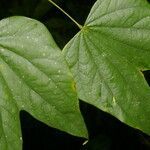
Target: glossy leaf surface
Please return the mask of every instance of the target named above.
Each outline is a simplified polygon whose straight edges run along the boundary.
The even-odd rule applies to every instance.
[[[2,20],[0,23],[0,150],[20,150],[22,146],[22,140],[20,127],[19,114],[20,110],[24,110],[30,113],[31,115],[50,126],[67,132],[74,135],[83,137],[87,137],[87,132],[80,112],[73,79],[64,59],[61,55],[61,52],[55,43],[53,39],[47,29],[42,24],[37,21],[28,18],[22,17],[13,17]]]
[[[150,7],[146,0],[97,0],[90,13],[83,28],[65,47],[63,51],[65,57],[68,63],[76,81],[79,98],[91,104],[92,104],[116,117],[123,122],[133,127],[141,130],[150,135],[150,89],[142,73],[142,71],[150,69]]]

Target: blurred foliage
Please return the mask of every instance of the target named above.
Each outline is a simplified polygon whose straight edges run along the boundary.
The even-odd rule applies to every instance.
[[[24,145],[24,150],[37,149],[35,148],[46,150],[51,149],[55,150],[59,149],[72,150],[131,150],[150,150],[150,137],[139,131],[129,127],[119,121],[115,118],[108,114],[103,112],[92,106],[81,101],[81,110],[85,119],[89,132],[90,138],[87,144],[86,143],[83,147],[82,143],[86,140],[85,139],[74,137],[65,133],[49,127],[31,117],[30,115],[24,112],[21,112],[21,122],[23,135]],[[0,0],[0,19],[2,19],[10,16],[19,15],[34,18],[44,23],[52,34],[55,40],[62,49],[66,43],[79,31],[78,27],[56,8],[50,4],[47,0]],[[72,16],[76,20],[81,24],[84,24],[86,18],[89,12],[91,7],[96,0],[53,0],[58,4]],[[150,85],[150,71],[145,71],[144,74],[147,81]]]

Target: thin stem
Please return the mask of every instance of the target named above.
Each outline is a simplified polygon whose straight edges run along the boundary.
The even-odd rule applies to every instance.
[[[83,26],[81,25],[74,19],[65,11],[54,2],[51,0],[47,0],[52,4],[62,12],[76,24],[79,28],[80,29],[82,29]]]

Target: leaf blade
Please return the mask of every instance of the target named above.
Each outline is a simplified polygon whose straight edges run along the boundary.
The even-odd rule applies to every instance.
[[[82,30],[65,46],[63,52],[76,81],[79,98],[113,115],[123,122],[133,127],[141,130],[150,135],[150,121],[149,117],[150,111],[150,89],[141,71],[150,69],[150,47],[148,43],[150,42],[149,26],[145,27],[148,23],[150,12],[150,8],[146,1],[142,1],[126,0],[122,1],[116,0],[105,0],[107,1],[98,0],[93,7]]]
[[[1,86],[7,86],[7,88],[1,88],[1,93],[4,93],[4,89],[7,89],[7,93],[3,94],[0,103],[6,96],[11,95],[10,98],[18,109],[15,115],[19,115],[19,110],[24,110],[28,112],[36,118],[50,126],[54,127],[74,135],[83,137],[87,137],[87,133],[85,125],[79,109],[79,105],[75,89],[73,88],[74,82],[72,75],[64,59],[61,54],[61,52],[55,43],[52,37],[47,30],[42,24],[37,21],[24,17],[12,17],[1,21],[0,26],[0,56],[1,60],[0,69],[2,80]],[[8,136],[8,141],[3,142],[4,145],[10,145],[10,142],[13,138],[17,143],[15,149],[20,149],[22,141],[18,138]],[[2,107],[6,108],[10,106],[14,107],[11,103],[7,103]],[[20,136],[20,128],[19,124],[15,129],[15,131],[19,132],[19,138]],[[19,119],[10,123],[13,124],[18,123]],[[5,125],[2,121],[1,129]],[[4,149],[13,149],[8,146]],[[0,148],[3,148],[2,145],[0,145]]]

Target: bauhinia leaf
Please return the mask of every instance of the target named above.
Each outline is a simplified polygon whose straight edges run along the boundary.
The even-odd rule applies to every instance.
[[[146,0],[98,0],[93,7],[82,30],[66,45],[63,51],[64,54],[76,81],[79,98],[113,115],[125,123],[133,127],[141,130],[150,135],[150,88],[145,80],[141,71],[150,69],[150,8]]]
[[[61,52],[55,43],[53,39],[47,30],[42,24],[37,21],[28,18],[22,17],[13,17],[2,20],[0,23],[0,150],[20,150],[22,146],[22,141],[19,118],[19,111],[24,110],[28,112],[36,118],[50,126],[54,127],[67,132],[74,135],[78,136],[87,137],[87,132],[81,115],[79,109],[76,93],[74,86],[74,82],[72,76],[64,59],[61,55]]]

